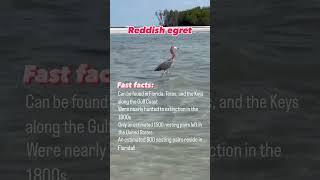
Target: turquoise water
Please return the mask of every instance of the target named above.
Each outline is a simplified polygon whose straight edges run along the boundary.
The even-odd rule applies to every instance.
[[[209,105],[210,77],[210,36],[209,32],[200,32],[189,35],[183,35],[175,37],[159,35],[143,35],[112,34],[111,39],[111,138],[111,178],[114,180],[135,180],[146,179],[159,180],[163,179],[196,180],[200,180],[209,179],[209,165],[210,161],[209,138],[210,133],[209,124],[210,114]],[[136,151],[117,151],[118,124],[118,106],[117,102],[121,97],[117,96],[118,91],[116,87],[118,81],[125,82],[151,82],[158,86],[157,91],[182,91],[186,90],[193,91],[201,91],[204,95],[200,97],[153,97],[150,99],[158,99],[158,105],[163,107],[174,106],[179,106],[184,107],[191,106],[195,106],[199,108],[199,112],[162,112],[148,113],[144,112],[130,113],[134,122],[171,122],[178,123],[196,121],[203,123],[203,128],[172,129],[152,129],[155,136],[183,137],[198,136],[203,138],[205,142],[194,144],[136,144]],[[169,50],[172,45],[179,47],[177,54],[177,58],[168,75],[161,77],[161,72],[156,72],[152,70],[162,62],[170,58]],[[138,97],[131,97],[130,98],[135,99]]]

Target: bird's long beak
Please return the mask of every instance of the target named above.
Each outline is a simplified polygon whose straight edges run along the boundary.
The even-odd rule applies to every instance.
[[[177,47],[174,47],[176,50],[180,48]]]

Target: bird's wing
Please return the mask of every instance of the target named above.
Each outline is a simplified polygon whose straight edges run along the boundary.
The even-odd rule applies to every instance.
[[[166,70],[171,67],[172,61],[171,59],[168,60],[162,63],[157,67],[153,70],[156,71]]]

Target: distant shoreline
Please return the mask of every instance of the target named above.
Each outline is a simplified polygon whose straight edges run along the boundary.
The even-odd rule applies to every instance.
[[[110,30],[110,34],[127,34],[127,32],[128,28],[126,27],[111,27]],[[210,26],[189,26],[187,27],[191,27],[193,28],[192,31],[195,32],[210,32]],[[164,27],[166,29],[171,27]]]

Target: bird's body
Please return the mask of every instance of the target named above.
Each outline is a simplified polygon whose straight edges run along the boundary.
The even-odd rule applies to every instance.
[[[173,60],[171,59],[168,60],[162,63],[156,68],[155,69],[154,71],[163,71],[161,70],[165,71],[169,69],[173,63]]]
[[[174,62],[176,58],[176,51],[177,47],[172,46],[170,49],[170,52],[172,56],[170,59],[162,63],[155,68],[154,71],[163,71],[163,74],[167,72],[168,72],[168,70],[172,65]]]

